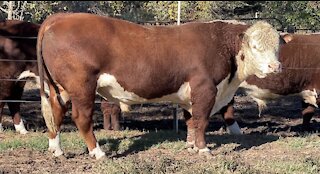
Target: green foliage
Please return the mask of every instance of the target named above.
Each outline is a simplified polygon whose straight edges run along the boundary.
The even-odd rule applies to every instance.
[[[181,20],[184,21],[197,20],[204,21],[218,19],[225,19],[242,18],[255,17],[256,13],[260,17],[277,18],[281,20],[285,27],[292,24],[298,28],[311,28],[315,29],[319,28],[320,20],[320,2],[316,1],[181,1]],[[140,21],[175,21],[177,18],[178,1],[28,1],[24,13],[24,20],[40,23],[49,15],[60,12],[79,12],[94,13],[100,15],[111,16],[124,19],[135,22]],[[5,8],[5,5],[0,3],[0,7]],[[6,15],[3,11],[0,15],[4,16]],[[273,24],[279,26],[275,21]]]

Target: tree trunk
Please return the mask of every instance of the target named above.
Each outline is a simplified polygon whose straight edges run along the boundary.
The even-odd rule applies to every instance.
[[[14,1],[9,1],[8,4],[8,15],[7,19],[10,20],[14,19],[13,18],[13,5]]]

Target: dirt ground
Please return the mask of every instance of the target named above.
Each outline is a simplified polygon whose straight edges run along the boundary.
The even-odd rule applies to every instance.
[[[242,94],[237,94],[235,101],[235,117],[241,127],[244,134],[256,136],[257,135],[270,135],[286,137],[289,136],[301,136],[304,132],[300,124],[302,123],[301,112],[301,103],[298,97],[285,97],[268,104],[268,108],[262,112],[261,117],[258,116],[258,112],[257,105],[248,97]],[[92,168],[94,163],[94,159],[89,158],[88,155],[80,152],[69,158],[53,158],[46,152],[33,151],[29,149],[20,149],[17,150],[0,153],[2,162],[6,162],[6,165],[0,165],[0,174],[5,173],[83,173],[92,172]],[[130,113],[121,114],[121,125],[123,129],[137,130],[147,130],[151,131],[158,130],[167,130],[174,129],[173,113],[176,111],[176,107],[172,105],[160,104],[145,104],[132,106]],[[31,132],[45,132],[46,130],[43,119],[40,114],[40,106],[38,90],[33,88],[32,84],[28,82],[23,98],[25,100],[32,100],[37,102],[25,103],[21,104],[21,112],[26,122],[27,129]],[[222,135],[226,134],[223,121],[222,121],[220,113],[210,118],[210,123],[207,131],[218,135]],[[100,110],[100,104],[96,104],[96,108],[94,114],[94,126],[95,130],[99,130],[103,128],[103,121],[102,114]],[[63,131],[72,131],[76,130],[75,126],[71,119],[70,112],[68,112],[63,124]],[[319,112],[313,117],[310,132],[320,130],[320,121]],[[7,108],[4,111],[5,116],[3,122],[5,128],[13,130],[12,121]],[[181,109],[178,108],[179,130],[185,131],[186,128]],[[101,100],[97,97],[97,101]],[[41,167],[41,172],[38,172]]]

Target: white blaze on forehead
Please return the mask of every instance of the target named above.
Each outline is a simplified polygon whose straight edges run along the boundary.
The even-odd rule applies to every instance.
[[[105,73],[99,76],[97,83],[97,92],[103,97],[107,99],[110,97],[114,98],[124,103],[129,105],[138,103],[157,102],[165,102],[165,101],[179,104],[185,109],[191,112],[191,90],[190,86],[188,82],[183,83],[176,93],[174,93],[157,98],[151,99],[149,100],[139,96],[136,94],[132,92],[126,90],[118,83],[116,77],[110,74]]]
[[[241,82],[239,79],[237,74],[234,76],[230,83],[229,84],[230,73],[226,78],[221,81],[217,86],[217,92],[216,96],[215,103],[211,111],[211,115],[215,114],[218,111],[223,107],[227,105],[232,99]]]
[[[280,37],[279,33],[269,24],[265,22],[258,22],[249,28],[248,28],[245,33],[241,49],[244,55],[244,67],[245,75],[247,76],[255,74],[260,78],[264,78],[268,74],[277,71],[280,64],[278,60],[279,51]]]

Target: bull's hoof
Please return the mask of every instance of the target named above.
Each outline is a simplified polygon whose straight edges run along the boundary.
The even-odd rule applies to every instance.
[[[24,129],[25,130],[20,130],[19,133],[23,135],[27,134],[28,132],[28,131]]]
[[[192,154],[195,154],[199,151],[197,150],[199,149],[190,147],[186,149],[188,150],[188,152]]]
[[[199,149],[199,154],[200,156],[204,156],[208,158],[214,157],[213,156],[210,149],[206,147],[207,148]]]
[[[48,150],[50,152],[52,152],[54,157],[57,157],[62,155],[63,153],[63,151],[59,148],[49,147]]]
[[[241,135],[242,133],[242,132],[237,122],[236,121],[231,125],[227,126],[227,131],[229,134],[236,135]]]
[[[94,157],[95,156],[97,160],[98,160],[104,157],[105,156],[105,152],[103,152],[100,148],[98,143],[96,143],[96,148],[94,148],[91,152],[89,149],[89,155],[90,157]]]

